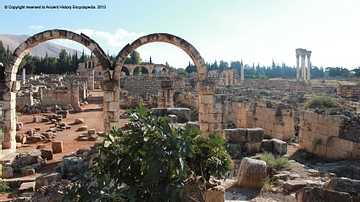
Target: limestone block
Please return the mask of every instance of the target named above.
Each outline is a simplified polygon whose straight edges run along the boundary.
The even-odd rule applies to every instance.
[[[55,141],[53,142],[52,143],[52,149],[54,154],[59,153],[61,153],[63,150],[63,142],[61,141]]]
[[[349,158],[351,157],[351,153],[349,152],[347,152],[343,150],[338,149],[334,147],[327,147],[326,153],[326,157],[333,159],[344,159]]]
[[[239,170],[238,181],[238,186],[243,187],[262,188],[265,182],[266,176],[266,165],[265,161],[253,159],[246,157],[242,159]]]
[[[298,202],[318,201],[353,201],[351,197],[348,193],[344,192],[340,192],[326,189],[321,187],[304,187],[297,191],[295,195]]]
[[[342,139],[337,137],[329,137],[327,140],[328,145],[338,149],[341,150],[348,152],[352,152],[352,151],[354,147],[354,142],[349,140]]]
[[[261,128],[247,128],[247,141],[252,142],[259,142],[259,143],[263,140],[264,136],[264,130]]]
[[[235,143],[239,144],[243,142],[247,141],[247,135],[246,131],[248,131],[244,128],[238,128],[234,129],[226,129],[224,130],[225,134],[225,139],[230,143]]]
[[[287,143],[281,140],[274,138],[272,139],[271,140],[272,144],[273,142],[274,147],[274,151],[279,154],[284,155],[287,153]]]
[[[310,152],[312,152],[318,155],[318,156],[325,157],[327,156],[327,146],[323,144],[322,145],[322,141],[320,144],[317,140],[313,142],[312,151]]]
[[[312,152],[313,146],[313,141],[305,139],[300,138],[299,141],[299,149],[301,149],[305,150],[309,152]]]
[[[214,96],[212,95],[203,95],[199,96],[199,104],[214,104]]]
[[[55,184],[60,181],[61,181],[61,174],[59,173],[52,173],[48,174],[42,175],[36,178],[36,183],[35,188],[36,190],[42,187],[42,186],[46,186],[50,185]]]
[[[263,139],[261,143],[261,150],[263,151],[272,152],[274,148],[273,142],[269,139]]]
[[[252,154],[259,153],[261,150],[261,142],[248,142],[244,145],[244,149],[247,154]]]
[[[115,112],[119,110],[120,108],[119,103],[117,102],[109,102],[109,111]]]
[[[33,175],[36,173],[35,170],[36,169],[30,166],[25,166],[27,167],[24,167],[20,169],[21,173],[22,176],[26,176]]]

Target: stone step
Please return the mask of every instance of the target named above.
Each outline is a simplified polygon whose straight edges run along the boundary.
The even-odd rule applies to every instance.
[[[8,186],[15,187],[19,187],[24,183],[31,182],[35,182],[37,177],[41,176],[43,174],[37,173],[36,174],[29,176],[21,177],[6,179],[2,179],[2,181],[6,182],[10,185]]]

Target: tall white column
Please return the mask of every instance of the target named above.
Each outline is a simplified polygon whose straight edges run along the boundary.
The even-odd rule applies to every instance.
[[[308,69],[307,76],[307,80],[310,81],[310,71],[311,73],[310,61],[311,51],[308,51],[307,54],[307,71]]]
[[[241,63],[241,83],[245,82],[244,81],[244,67]]]
[[[300,78],[299,62],[299,56],[301,55],[297,54],[296,55],[297,60],[296,63],[296,79],[299,80]]]
[[[302,75],[302,80],[305,81],[306,80],[306,76],[305,63],[305,54],[301,54],[302,62],[301,60]]]
[[[25,84],[26,80],[26,69],[24,68],[22,68],[22,83]]]

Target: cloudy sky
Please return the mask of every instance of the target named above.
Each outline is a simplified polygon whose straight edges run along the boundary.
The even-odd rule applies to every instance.
[[[360,66],[360,11],[360,1],[350,0],[226,0],[145,0],[141,1],[125,0],[118,1],[106,0],[2,0],[0,4],[0,34],[33,35],[44,30],[55,29],[66,29],[79,33],[84,33],[93,39],[107,52],[114,56],[127,44],[144,35],[160,32],[173,34],[190,42],[200,53],[206,62],[212,63],[216,60],[223,60],[227,62],[241,60],[248,64],[271,65],[272,60],[279,64],[284,63],[290,66],[296,66],[295,48],[302,48],[312,51],[311,59],[312,65],[327,67],[343,67],[351,69]],[[144,61],[148,61],[151,55],[153,63],[167,63],[176,68],[186,67],[191,59],[185,52],[173,45],[162,43],[150,43],[137,49]],[[82,51],[85,47],[68,40],[53,40],[52,42]],[[78,6],[94,6],[95,9],[78,9]],[[25,6],[40,6],[42,9],[30,9]]]

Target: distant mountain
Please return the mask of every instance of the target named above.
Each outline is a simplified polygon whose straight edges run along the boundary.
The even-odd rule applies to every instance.
[[[61,50],[61,49],[65,49],[68,53],[72,54],[75,51],[77,51],[79,56],[83,53],[82,52],[77,50],[58,45],[54,43],[47,41],[42,43],[41,43],[36,46],[32,49],[30,50],[30,54],[36,56],[43,57],[47,54],[52,57],[58,57]],[[6,49],[8,45],[10,50],[13,51],[17,48],[19,44],[23,42],[28,38],[31,36],[27,35],[18,35],[4,34],[0,34],[0,39],[2,42],[5,49]]]

